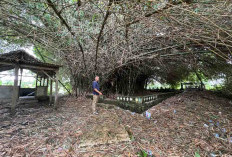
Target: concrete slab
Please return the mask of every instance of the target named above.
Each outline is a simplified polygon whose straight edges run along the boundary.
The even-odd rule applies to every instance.
[[[102,122],[99,126],[99,123],[93,127],[91,128],[86,128],[86,132],[83,133],[79,147],[85,147],[98,145],[115,143],[124,142],[130,141],[129,135],[124,126],[119,123],[119,119],[116,114],[103,113],[103,114],[96,115],[96,121],[102,121]]]

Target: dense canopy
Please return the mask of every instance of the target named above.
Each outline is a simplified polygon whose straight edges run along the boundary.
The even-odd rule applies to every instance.
[[[0,38],[9,42],[25,44],[28,43],[35,45],[35,51],[39,57],[48,62],[55,62],[64,64],[62,76],[69,79],[75,94],[78,88],[84,91],[89,90],[89,85],[95,74],[102,77],[101,83],[105,89],[120,93],[129,94],[141,89],[149,78],[153,78],[161,82],[170,84],[174,86],[194,72],[200,81],[205,78],[209,79],[214,78],[225,78],[227,87],[231,86],[230,80],[231,74],[232,34],[232,2],[229,0],[216,0],[212,1],[206,0],[96,0],[36,0],[32,1],[28,0],[2,0],[0,3]]]

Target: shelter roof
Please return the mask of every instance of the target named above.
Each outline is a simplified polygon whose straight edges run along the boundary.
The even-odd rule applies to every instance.
[[[28,69],[36,73],[41,76],[44,76],[45,74],[46,73],[50,75],[54,75],[56,70],[57,70],[62,66],[43,62],[33,56],[29,54],[26,51],[22,50],[18,50],[16,51],[12,51],[8,53],[6,53],[0,54],[0,72],[8,70],[14,69],[17,64],[20,68],[27,69]]]

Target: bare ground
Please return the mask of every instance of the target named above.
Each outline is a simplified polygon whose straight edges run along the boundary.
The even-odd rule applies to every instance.
[[[199,154],[202,156],[232,156],[232,106],[229,100],[214,95],[208,92],[188,92],[177,95],[166,100],[148,110],[152,116],[149,121],[143,114],[137,114],[109,105],[99,104],[99,115],[91,115],[91,100],[68,98],[60,101],[61,107],[56,111],[51,108],[46,106],[28,107],[18,109],[16,116],[12,118],[6,113],[2,113],[0,119],[0,156],[79,156],[83,157],[96,156],[137,156],[138,152],[142,150],[152,152],[153,156],[159,157],[172,156],[193,156]]]

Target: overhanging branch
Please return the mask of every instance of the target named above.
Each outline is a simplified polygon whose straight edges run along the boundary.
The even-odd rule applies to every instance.
[[[102,23],[102,25],[100,31],[98,35],[96,49],[96,51],[95,58],[96,56],[95,61],[95,74],[97,70],[97,62],[98,56],[99,46],[101,38],[104,28],[106,24],[106,22],[110,14],[110,8],[113,2],[113,0],[109,0],[109,4],[108,5],[106,14]]]
[[[47,0],[48,4],[48,6],[50,6],[53,10],[55,13],[59,18],[61,22],[61,24],[64,24],[73,37],[76,37],[75,32],[73,32],[71,28],[66,21],[62,16],[60,11],[58,11],[56,7],[52,1],[51,0]],[[84,53],[83,48],[79,40],[77,41],[78,43],[78,45],[82,54],[83,61],[84,63],[85,69],[87,69],[85,61],[85,57]]]

